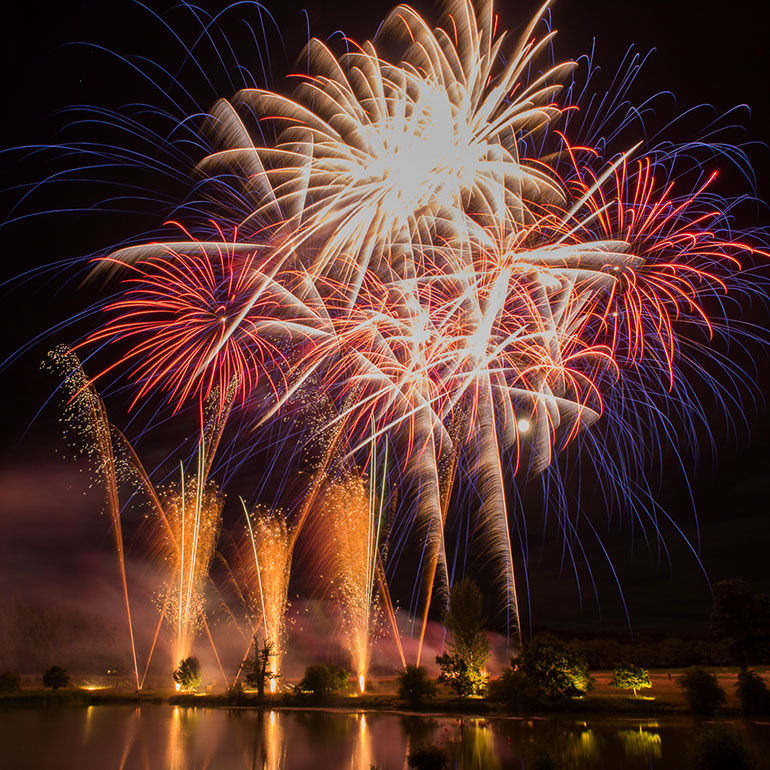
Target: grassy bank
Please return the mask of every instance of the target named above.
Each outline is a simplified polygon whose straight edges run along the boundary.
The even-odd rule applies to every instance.
[[[136,692],[126,688],[67,688],[56,691],[27,687],[17,693],[0,695],[0,705],[61,706],[168,704],[185,707],[227,708],[308,709],[324,708],[329,709],[442,713],[487,716],[498,714],[528,715],[533,714],[606,714],[654,716],[689,714],[681,689],[675,684],[680,669],[650,671],[652,686],[635,697],[625,691],[618,691],[610,686],[612,674],[607,671],[592,672],[595,683],[594,692],[583,697],[541,706],[530,711],[508,712],[498,703],[482,698],[470,698],[460,702],[444,689],[421,709],[414,709],[398,698],[396,680],[388,678],[373,680],[363,696],[352,689],[347,692],[329,695],[320,700],[307,696],[284,692],[267,695],[261,701],[255,693],[245,692],[231,694],[222,690],[199,694],[175,693],[172,689]],[[733,714],[739,712],[735,691],[738,668],[712,669],[729,698],[722,713]],[[768,670],[764,668],[760,670],[767,678]]]

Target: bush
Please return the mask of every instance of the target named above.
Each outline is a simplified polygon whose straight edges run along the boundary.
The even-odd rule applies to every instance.
[[[536,706],[538,701],[537,694],[532,684],[522,672],[511,668],[504,670],[500,678],[490,682],[488,696],[490,700],[503,703],[510,709],[524,709]]]
[[[710,724],[702,727],[691,744],[687,753],[687,766],[693,770],[750,770],[754,765],[750,751],[733,729],[721,724]]]
[[[195,657],[190,656],[181,661],[179,666],[173,673],[173,678],[178,686],[177,689],[188,690],[195,690],[201,684],[201,669],[199,660]]]
[[[684,691],[684,695],[691,710],[697,714],[713,714],[726,700],[725,692],[718,683],[716,675],[708,672],[700,667],[692,667],[679,676],[676,681],[679,687]]]
[[[522,673],[528,681],[534,694],[554,700],[582,695],[591,690],[593,686],[586,661],[581,658],[563,642],[551,634],[539,634],[530,642],[525,643],[518,658],[512,662],[516,670]]]
[[[408,665],[398,673],[398,697],[407,701],[412,707],[419,707],[435,695],[436,687],[434,683],[429,677],[425,668],[421,666],[412,665]]]
[[[325,696],[332,692],[348,689],[348,672],[336,665],[314,664],[307,667],[302,679],[295,687],[295,692],[302,694],[310,694],[318,698]]]
[[[636,698],[638,689],[648,688],[652,687],[648,671],[641,667],[631,664],[625,664],[619,666],[613,670],[613,678],[610,684],[613,687],[619,689],[632,689]]]
[[[242,705],[246,703],[246,695],[243,688],[243,684],[239,681],[237,681],[227,689],[226,696],[227,702],[237,705]]]
[[[436,744],[422,744],[411,750],[408,755],[408,766],[417,770],[444,770],[448,765],[448,759],[446,751]]]
[[[65,669],[60,666],[54,665],[45,671],[42,677],[43,687],[50,688],[55,691],[61,688],[67,687],[70,683],[70,678]]]
[[[20,677],[21,676],[5,672],[0,674],[0,694],[12,694],[20,691]]]
[[[742,712],[746,714],[770,714],[770,691],[761,676],[751,671],[741,671],[738,676],[738,682],[736,690],[741,706]]]

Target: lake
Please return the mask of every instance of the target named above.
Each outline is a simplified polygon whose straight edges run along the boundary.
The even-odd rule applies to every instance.
[[[370,770],[371,764],[380,770],[406,770],[406,753],[426,740],[447,747],[454,770],[496,770],[530,768],[533,754],[547,746],[562,770],[605,768],[680,770],[687,743],[698,724],[694,719],[681,717],[656,720],[633,718],[476,718],[449,716],[417,716],[370,712],[182,708],[163,705],[139,706],[93,706],[82,708],[0,708],[0,768],[11,770],[341,770]],[[753,746],[757,755],[765,760],[770,756],[770,720],[725,720]]]

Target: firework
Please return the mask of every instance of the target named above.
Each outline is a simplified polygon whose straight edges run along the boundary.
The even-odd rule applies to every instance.
[[[247,452],[278,444],[296,460],[315,442],[324,450],[292,519],[295,536],[314,509],[354,668],[363,681],[368,667],[384,493],[386,476],[404,489],[394,528],[402,542],[415,531],[422,546],[423,633],[435,582],[444,594],[449,581],[446,531],[463,498],[475,498],[477,531],[501,588],[511,631],[520,633],[507,487],[511,473],[539,474],[553,467],[556,455],[598,425],[624,422],[623,439],[634,433],[625,414],[659,413],[655,398],[686,408],[687,395],[677,376],[693,329],[710,336],[719,328],[704,308],[725,289],[750,247],[729,238],[708,178],[689,194],[675,192],[660,154],[637,145],[611,155],[569,142],[574,104],[556,101],[573,64],[540,65],[553,33],[536,40],[534,33],[545,7],[516,42],[497,29],[491,1],[449,3],[445,20],[434,30],[408,5],[394,9],[380,29],[394,41],[388,60],[378,38],[337,55],[316,39],[308,44],[309,71],[291,98],[255,88],[216,103],[205,126],[219,147],[197,166],[206,175],[226,166],[242,183],[251,210],[239,222],[232,211],[222,219],[242,229],[213,240],[148,244],[121,250],[102,263],[132,270],[127,291],[107,308],[112,318],[88,342],[130,347],[118,360],[138,380],[137,399],[161,389],[175,404],[219,392],[223,415],[235,397],[254,428]],[[258,513],[250,537],[255,571],[246,582],[268,578],[258,590],[266,638],[280,642],[293,540],[285,518]],[[392,454],[380,486],[350,471],[351,467],[377,469],[374,458],[384,444]],[[289,428],[307,418],[310,399],[327,405],[310,438]],[[187,483],[200,496],[207,483],[209,464]],[[189,507],[181,485],[171,494],[174,510]],[[268,120],[277,127],[272,144],[261,127]],[[254,117],[260,122],[260,138],[249,128]],[[180,567],[187,585],[199,584]],[[187,550],[179,540],[174,559]]]
[[[371,647],[370,640],[378,618],[375,586],[379,539],[382,522],[377,510],[382,508],[377,502],[376,493],[361,476],[350,475],[343,479],[331,481],[326,487],[320,499],[316,525],[320,542],[323,548],[322,562],[327,564],[329,582],[333,598],[339,607],[347,647],[360,692],[364,693],[366,676],[369,667]]]
[[[78,435],[78,449],[87,455],[99,480],[104,485],[118,560],[123,593],[137,689],[140,689],[139,673],[127,579],[121,515],[118,488],[118,477],[127,467],[122,461],[122,454],[116,454],[116,442],[118,452],[128,446],[121,434],[110,424],[103,402],[83,371],[77,355],[66,346],[59,346],[48,355],[51,365],[59,375],[64,374],[64,387],[69,396],[64,419],[70,428]]]
[[[165,617],[172,634],[174,660],[179,661],[189,656],[196,635],[202,629],[205,609],[205,589],[219,533],[223,500],[214,481],[206,481],[200,476],[187,476],[182,469],[180,482],[171,484],[160,491],[168,530],[156,545],[168,575],[166,588]]]
[[[241,558],[243,584],[248,586],[248,602],[252,615],[258,614],[259,620],[253,627],[253,633],[257,634],[261,624],[264,641],[272,646],[269,668],[271,692],[275,690],[275,682],[281,670],[281,662],[286,650],[286,619],[290,571],[295,540],[294,533],[287,523],[282,511],[257,506],[251,514],[246,513],[246,530],[238,546]]]

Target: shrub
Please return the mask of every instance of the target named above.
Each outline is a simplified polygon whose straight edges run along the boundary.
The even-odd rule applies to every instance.
[[[563,642],[551,634],[539,634],[531,641],[524,644],[518,658],[513,661],[514,667],[526,677],[534,694],[554,700],[582,695],[591,690],[593,686],[586,661],[581,658]]]
[[[619,689],[632,689],[636,698],[638,689],[648,688],[652,687],[648,671],[641,667],[631,664],[625,664],[619,666],[613,670],[613,678],[610,684],[613,687]]]
[[[685,698],[691,710],[697,714],[713,714],[726,700],[725,692],[718,683],[716,675],[708,672],[700,667],[692,667],[679,676],[676,681],[679,687],[683,690]]]
[[[235,681],[227,690],[226,695],[227,702],[237,705],[242,705],[246,703],[246,695],[243,688],[243,684],[239,681]]]
[[[742,711],[746,714],[770,714],[770,691],[761,676],[751,671],[741,671],[738,676],[738,682],[736,691],[740,701]]]
[[[173,678],[179,689],[186,690],[195,690],[200,685],[201,679],[201,669],[199,660],[195,657],[190,656],[181,661],[179,666],[173,673]]]
[[[436,744],[421,744],[410,751],[407,758],[409,767],[418,770],[444,770],[448,765],[448,759],[446,751]]]
[[[491,700],[504,703],[509,709],[525,709],[537,705],[537,695],[531,683],[521,671],[510,668],[504,670],[500,678],[490,682],[488,696]]]
[[[42,677],[43,687],[50,688],[55,691],[60,688],[67,687],[70,683],[70,678],[65,669],[55,664],[45,671]]]
[[[317,697],[322,697],[336,691],[347,689],[348,685],[348,672],[336,665],[314,664],[307,667],[302,679],[295,687],[295,692],[302,694],[307,693]]]
[[[435,695],[436,688],[434,683],[429,677],[424,666],[408,665],[398,673],[398,696],[408,702],[411,706],[416,707],[420,706]]]
[[[750,770],[754,765],[750,751],[734,730],[724,725],[718,724],[709,724],[702,727],[696,735],[688,750],[686,766],[694,770]]]
[[[0,674],[0,694],[10,694],[20,692],[20,677],[21,676],[5,672]]]

